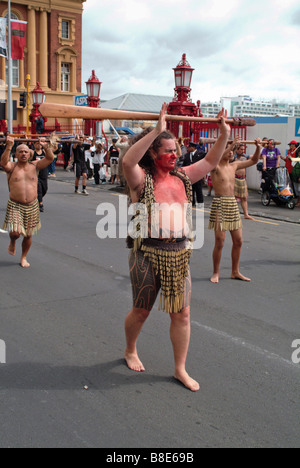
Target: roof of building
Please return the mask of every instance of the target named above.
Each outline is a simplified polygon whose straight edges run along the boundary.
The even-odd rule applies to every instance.
[[[173,99],[173,97],[167,96],[159,96],[139,94],[132,94],[128,93],[108,101],[101,103],[101,107],[105,109],[113,109],[133,111],[144,112],[159,113],[164,102],[171,102]]]

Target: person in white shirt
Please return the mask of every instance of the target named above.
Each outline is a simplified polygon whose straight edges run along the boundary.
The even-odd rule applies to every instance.
[[[99,186],[100,182],[100,169],[104,166],[105,162],[106,151],[105,150],[101,143],[102,142],[97,141],[95,147],[95,151],[93,152],[93,156],[94,176],[94,184]]]

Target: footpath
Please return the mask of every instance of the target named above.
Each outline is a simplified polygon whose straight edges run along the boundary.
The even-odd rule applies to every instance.
[[[256,191],[249,191],[248,202],[248,206],[249,214],[254,217],[258,217],[297,224],[300,224],[300,207],[296,207],[292,210],[286,207],[277,207],[275,203],[271,201],[270,205],[266,207],[261,204],[261,195]],[[48,183],[51,183],[51,179],[73,185],[72,190],[74,186],[75,177],[73,172],[67,172],[58,166],[56,169],[56,178],[50,178]],[[122,194],[125,191],[121,187],[114,185],[107,184],[98,186],[93,185],[93,181],[88,181],[87,188],[89,190],[102,192],[103,191],[111,191]],[[205,197],[205,207],[209,209],[213,197]],[[207,195],[207,188],[203,187],[203,194]]]

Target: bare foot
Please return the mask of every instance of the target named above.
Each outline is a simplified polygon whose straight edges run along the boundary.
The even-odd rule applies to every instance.
[[[194,392],[196,392],[200,390],[200,386],[198,382],[191,378],[185,370],[184,372],[180,373],[175,373],[174,378],[182,383],[185,387]]]
[[[219,283],[219,275],[220,274],[216,273],[211,277],[210,281],[215,284]]]
[[[135,353],[131,353],[125,352],[124,358],[129,368],[130,369],[137,372],[143,372],[146,370],[145,369],[137,354]]]
[[[240,280],[242,281],[251,282],[251,279],[244,276],[239,272],[234,274],[232,274],[231,278],[234,279]]]
[[[10,255],[15,256],[16,252],[16,243],[15,241],[11,241],[8,248],[8,252]]]
[[[28,263],[26,258],[22,258],[21,261],[20,265],[21,265],[22,268],[29,268],[30,266],[30,264]]]
[[[249,215],[245,215],[244,218],[245,219],[246,219],[250,220],[255,221],[255,219]]]

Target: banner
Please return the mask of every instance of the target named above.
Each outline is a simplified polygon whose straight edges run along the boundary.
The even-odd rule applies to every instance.
[[[11,57],[12,59],[21,60],[23,59],[24,50],[26,42],[26,38],[27,22],[12,20],[11,21]]]
[[[0,56],[7,58],[7,49],[6,36],[7,22],[6,18],[0,18]]]

